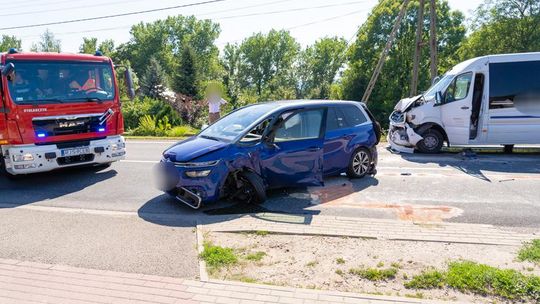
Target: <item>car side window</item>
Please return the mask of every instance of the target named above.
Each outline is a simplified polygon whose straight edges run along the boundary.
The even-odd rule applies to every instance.
[[[315,110],[311,110],[303,111],[293,114],[289,112],[280,115],[277,122],[284,121],[280,127],[275,131],[274,142],[282,142],[298,140],[318,138],[320,135],[324,110],[322,109],[317,109]]]
[[[346,123],[346,127],[353,127],[366,122],[368,121],[364,114],[363,113],[357,106],[351,105],[343,105],[345,106],[340,106],[340,111],[344,113]]]
[[[274,117],[270,117],[264,120],[252,129],[242,138],[240,140],[241,143],[255,143],[259,141],[262,137],[263,136],[266,129]]]
[[[346,125],[344,116],[342,112],[336,107],[329,107],[327,113],[326,132],[340,129],[345,127]]]
[[[445,94],[444,103],[448,103],[466,98],[468,94],[472,79],[472,71],[467,73],[463,74],[457,76],[448,87]]]

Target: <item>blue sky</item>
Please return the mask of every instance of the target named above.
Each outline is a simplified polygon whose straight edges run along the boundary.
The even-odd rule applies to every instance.
[[[62,50],[66,52],[77,52],[83,37],[97,37],[99,41],[111,38],[118,43],[129,41],[129,26],[141,21],[148,22],[178,14],[193,15],[220,23],[222,31],[217,43],[220,48],[228,42],[238,42],[255,32],[265,32],[271,29],[288,29],[295,38],[303,45],[309,44],[321,37],[338,35],[350,40],[359,25],[365,21],[369,12],[378,1],[376,0],[227,0],[226,1],[194,7],[175,9],[138,15],[60,25],[47,26],[62,42]],[[200,2],[201,0],[97,0],[93,1],[71,0],[22,0],[10,1],[0,0],[2,9],[0,13],[0,27],[6,27],[84,18]],[[0,31],[0,34],[16,35],[23,40],[23,49],[28,50],[33,42],[39,40],[39,36],[47,27],[32,28]],[[451,8],[463,11],[468,16],[483,0],[449,0]]]

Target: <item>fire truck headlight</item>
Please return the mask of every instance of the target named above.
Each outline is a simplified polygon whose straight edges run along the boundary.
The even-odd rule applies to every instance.
[[[15,162],[32,161],[35,159],[31,153],[27,153],[25,154],[17,154],[12,156],[13,161]]]
[[[122,150],[125,148],[125,143],[115,143],[111,145],[111,147],[113,152],[117,151]]]

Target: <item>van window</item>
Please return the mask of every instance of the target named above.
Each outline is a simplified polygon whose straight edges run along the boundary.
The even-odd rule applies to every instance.
[[[338,108],[334,107],[329,107],[328,110],[327,116],[326,131],[329,131],[341,129],[345,127],[346,126],[345,121],[344,115],[343,114]]]
[[[536,100],[536,103],[540,103],[539,95],[540,97],[540,61],[529,61],[525,62],[490,63],[489,67],[490,71],[489,84],[489,109],[514,108],[516,103],[522,100],[522,106],[525,108],[530,105],[528,100]]]
[[[352,105],[346,105],[344,106],[339,106],[340,110],[344,113],[346,123],[346,127],[353,127],[360,124],[367,122],[367,119],[360,109],[356,106]]]
[[[471,85],[472,75],[472,71],[464,74],[458,75],[452,82],[446,90],[444,102],[447,103],[463,99],[467,97]]]
[[[312,139],[320,137],[322,121],[324,111],[321,108],[316,110],[310,110],[299,112],[290,116],[290,112],[282,114],[278,120],[282,119],[286,122],[275,131],[274,142],[281,142],[308,139]]]

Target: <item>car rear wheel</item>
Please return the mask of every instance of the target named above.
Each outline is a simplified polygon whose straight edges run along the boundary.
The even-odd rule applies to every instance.
[[[362,147],[357,149],[353,154],[350,160],[348,168],[346,173],[348,177],[353,178],[359,178],[363,177],[371,171],[372,163],[372,158],[371,154],[368,149]]]
[[[420,152],[425,153],[432,154],[439,153],[442,148],[444,140],[443,135],[438,131],[434,129],[429,129],[420,135],[424,138],[417,143],[417,147]]]
[[[266,200],[266,189],[263,181],[261,177],[256,174],[252,172],[243,172],[238,174],[239,188],[235,196],[242,202],[248,204],[260,204]]]

